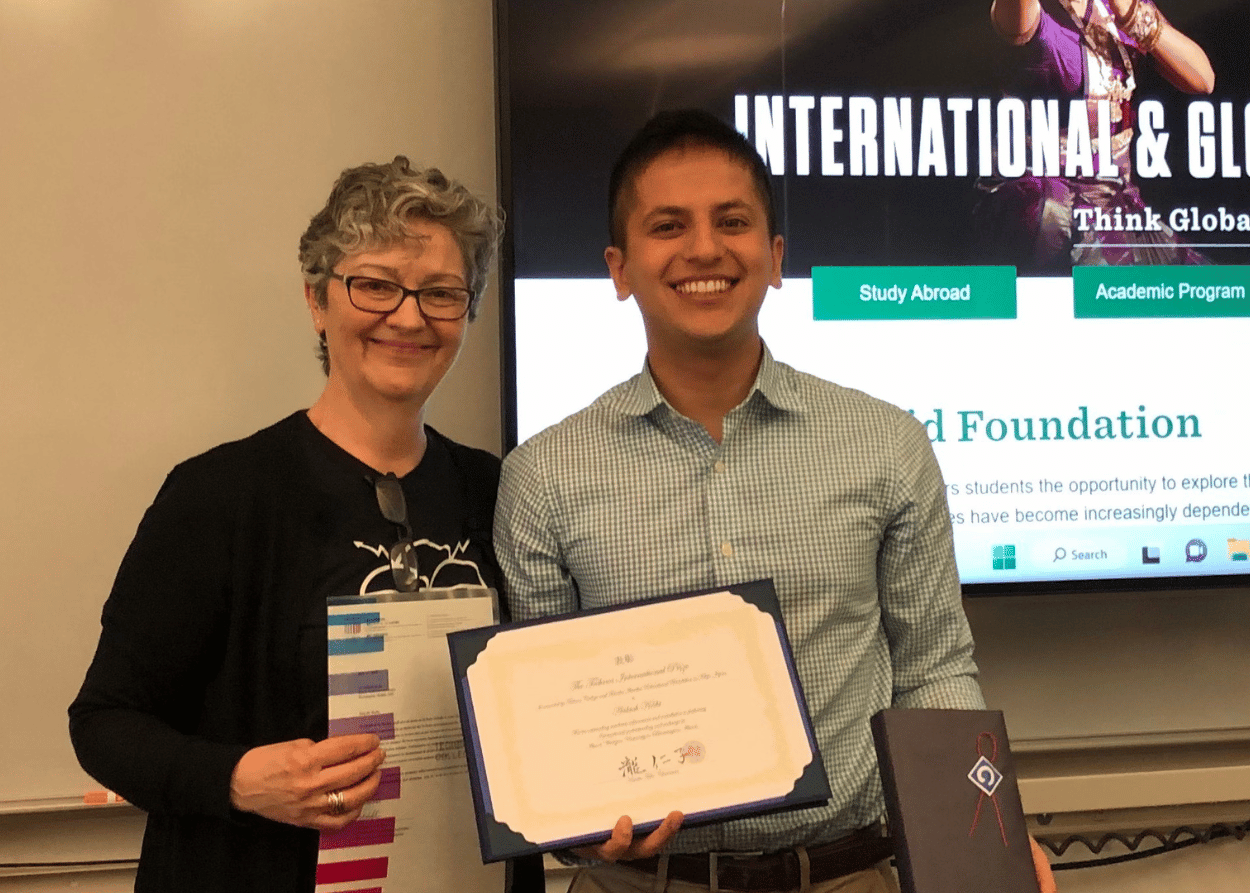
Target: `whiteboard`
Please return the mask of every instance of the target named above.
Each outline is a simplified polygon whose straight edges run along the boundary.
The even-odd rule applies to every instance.
[[[494,195],[493,48],[490,0],[421,0],[411,3],[364,0],[349,6],[327,0],[230,2],[131,0],[0,4],[0,173],[3,306],[0,346],[0,588],[8,614],[0,629],[0,808],[33,807],[98,788],[78,767],[67,736],[66,709],[76,693],[98,638],[100,609],[140,517],[171,466],[222,441],[246,435],[314,401],[323,382],[297,264],[298,238],[343,168],[406,153],[415,163],[436,164],[480,193]],[[497,318],[492,291],[460,360],[431,405],[429,421],[454,438],[498,451]]]

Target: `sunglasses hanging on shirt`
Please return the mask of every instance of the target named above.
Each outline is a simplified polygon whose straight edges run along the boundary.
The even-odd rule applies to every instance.
[[[375,492],[379,508],[385,519],[398,526],[402,532],[402,538],[389,548],[391,570],[396,590],[403,592],[412,592],[420,589],[420,575],[404,495],[400,481],[393,472],[374,478]]]

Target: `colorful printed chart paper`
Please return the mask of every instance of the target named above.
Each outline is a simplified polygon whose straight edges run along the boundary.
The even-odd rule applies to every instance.
[[[792,664],[771,581],[758,581],[725,590],[684,595],[548,621],[452,634],[449,639],[475,784],[483,859],[492,860],[607,838],[620,815],[630,815],[639,831],[654,827],[670,810],[682,810],[688,825],[823,802],[830,792]]]
[[[380,788],[359,819],[339,832],[321,834],[317,893],[414,893],[449,890],[496,893],[504,888],[504,865],[484,865],[474,842],[474,811],[445,638],[448,632],[492,625],[498,619],[495,591],[482,587],[457,587],[331,599],[328,608],[329,654],[329,714],[331,735],[369,731],[380,735],[387,754]]]

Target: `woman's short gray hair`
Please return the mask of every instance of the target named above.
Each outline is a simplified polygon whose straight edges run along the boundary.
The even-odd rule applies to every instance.
[[[299,257],[304,279],[313,289],[319,305],[326,306],[328,277],[345,255],[390,245],[407,238],[407,223],[416,220],[429,220],[448,227],[462,255],[469,289],[473,292],[467,318],[474,320],[503,229],[503,213],[495,206],[473,195],[461,183],[448,179],[438,168],[413,168],[407,158],[401,155],[388,164],[365,164],[342,171],[323,209],[313,216],[299,243]],[[328,361],[322,348],[322,359],[328,375]]]

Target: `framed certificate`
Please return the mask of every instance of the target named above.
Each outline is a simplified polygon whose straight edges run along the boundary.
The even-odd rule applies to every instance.
[[[452,632],[448,639],[484,862],[605,840],[621,814],[632,817],[637,833],[652,830],[671,810],[682,810],[686,826],[818,804],[830,798],[829,786],[793,663],[773,584],[766,580],[509,626]]]

